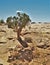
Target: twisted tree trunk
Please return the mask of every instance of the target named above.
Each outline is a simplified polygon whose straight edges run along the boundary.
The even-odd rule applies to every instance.
[[[19,39],[20,38],[20,34],[22,30],[22,28],[18,28],[17,31],[17,39]]]
[[[23,47],[28,47],[28,45],[26,41],[22,40],[22,37],[21,39],[20,34],[22,30],[22,28],[18,28],[17,33],[17,38],[20,43]]]

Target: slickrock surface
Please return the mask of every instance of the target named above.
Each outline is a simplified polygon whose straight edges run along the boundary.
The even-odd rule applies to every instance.
[[[17,38],[17,32],[14,32],[14,30],[10,28],[7,27],[7,25],[0,25],[0,65],[2,64],[5,65],[50,65],[50,24],[31,24],[30,27],[31,25],[30,29],[29,26],[22,30],[21,34],[20,38],[21,36],[21,39],[26,41],[28,45],[27,49],[26,47],[25,49],[20,43]]]

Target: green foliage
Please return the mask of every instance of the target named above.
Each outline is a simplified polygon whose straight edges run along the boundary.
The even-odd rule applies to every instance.
[[[3,24],[4,22],[4,20],[2,18],[0,21],[0,24]]]
[[[10,28],[20,27],[21,29],[26,26],[27,23],[31,21],[28,15],[27,14],[18,12],[17,15],[18,16],[11,17],[13,16],[8,17],[6,21],[8,25],[9,29]]]
[[[28,15],[27,14],[18,12],[17,14],[18,16],[18,23],[19,27],[23,27],[22,28],[26,26],[27,23],[31,21]]]
[[[6,21],[8,26],[8,28],[13,28],[14,27],[13,18],[11,15],[10,17],[8,17]]]

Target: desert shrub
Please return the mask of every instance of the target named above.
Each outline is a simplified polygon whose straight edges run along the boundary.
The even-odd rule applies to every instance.
[[[0,25],[4,24],[5,23],[3,19],[0,20]]]

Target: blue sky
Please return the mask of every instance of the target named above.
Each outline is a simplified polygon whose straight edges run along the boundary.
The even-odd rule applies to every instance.
[[[50,0],[0,0],[0,19],[2,19],[7,20],[5,19],[9,16],[13,16],[16,15],[16,11],[22,11],[26,13],[30,16],[31,20],[35,22],[50,22]]]

